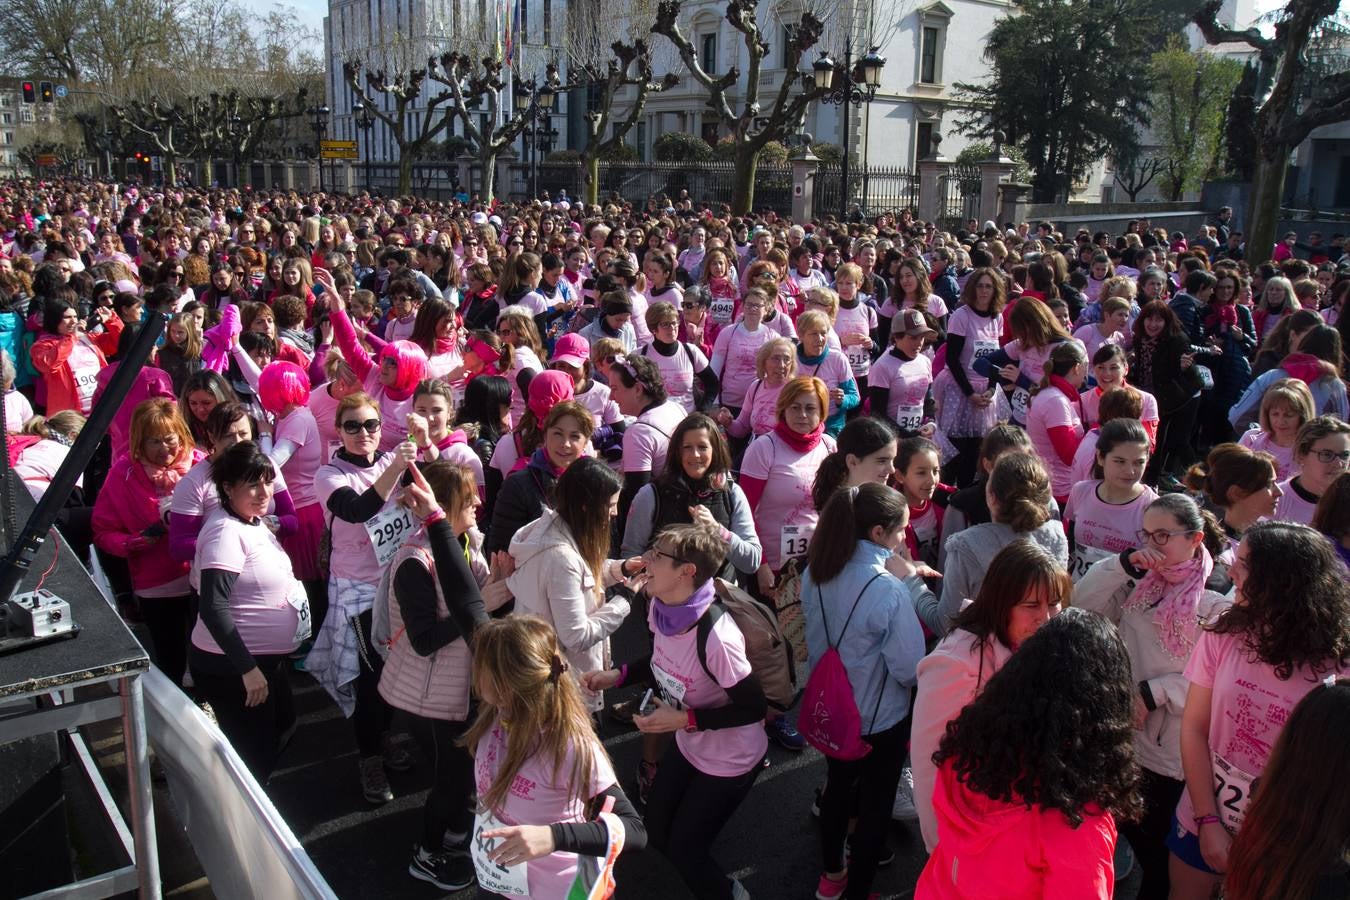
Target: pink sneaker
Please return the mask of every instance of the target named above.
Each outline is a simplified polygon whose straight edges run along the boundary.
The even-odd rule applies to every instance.
[[[820,878],[815,896],[819,900],[836,900],[841,897],[846,889],[848,881],[846,872],[844,877],[836,881],[823,874]]]

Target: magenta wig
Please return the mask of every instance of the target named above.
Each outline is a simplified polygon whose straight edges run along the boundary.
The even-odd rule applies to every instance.
[[[385,390],[393,399],[400,400],[411,396],[418,383],[427,377],[428,358],[422,348],[412,341],[400,340],[387,344],[380,352],[381,365],[387,358],[396,361],[398,372],[396,382]]]
[[[289,405],[306,405],[310,396],[310,388],[309,379],[304,369],[296,363],[285,361],[274,361],[266,366],[259,375],[258,395],[264,409],[269,412],[278,415]]]

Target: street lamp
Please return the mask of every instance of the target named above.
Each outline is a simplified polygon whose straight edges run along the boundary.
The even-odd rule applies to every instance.
[[[229,121],[232,140],[232,152],[236,168],[235,172],[236,176],[235,181],[236,187],[242,189],[243,183],[242,171],[243,141],[243,119],[236,113],[230,116]]]
[[[319,105],[308,108],[307,113],[313,117],[311,123],[315,136],[315,151],[318,162],[319,176],[319,189],[322,193],[325,189],[322,156],[322,139],[326,129],[330,109],[325,105]]]
[[[353,104],[352,111],[355,117],[355,124],[366,136],[364,157],[365,182],[366,190],[373,193],[371,181],[370,156],[371,152],[370,131],[375,121],[375,114],[361,102],[357,101]]]
[[[546,81],[541,87],[536,80],[532,79],[528,82],[521,80],[516,81],[514,91],[517,100],[522,103],[528,103],[526,118],[530,131],[526,146],[529,156],[531,200],[538,198],[538,168],[541,134],[547,139],[551,137],[552,131],[550,117],[556,99],[557,91],[551,79]],[[539,128],[539,120],[544,119],[545,129],[541,132]]]
[[[849,136],[850,105],[871,103],[881,81],[881,72],[886,60],[879,55],[875,47],[855,63],[851,38],[846,41],[843,65],[837,64],[824,50],[812,67],[812,74],[816,88],[824,92],[820,99],[823,103],[842,104],[841,135],[842,147],[840,213],[841,222],[846,220],[849,195]]]

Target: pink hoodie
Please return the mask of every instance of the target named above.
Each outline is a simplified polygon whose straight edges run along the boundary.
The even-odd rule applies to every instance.
[[[1117,837],[1116,825],[1109,814],[1084,810],[1084,822],[1075,830],[1061,811],[999,801],[970,790],[960,783],[949,760],[939,770],[933,801],[942,837],[922,872],[916,888],[915,900],[972,900],[997,897],[1001,900],[1038,900],[1042,898],[1109,899],[1114,891],[1113,855]]]
[[[136,407],[147,399],[158,398],[176,400],[171,377],[161,369],[148,365],[138,371],[137,375],[109,427],[112,456],[115,459],[129,450],[131,420]],[[97,404],[120,363],[114,362],[98,372],[97,385],[92,400],[92,404]]]
[[[164,522],[155,488],[140,463],[123,454],[113,464],[99,492],[92,519],[95,545],[106,552],[127,559],[133,588],[137,590],[157,587],[187,576],[188,562],[175,559],[170,555],[167,531],[151,544],[141,549],[132,549],[132,542],[144,529]],[[193,449],[190,464],[194,464],[205,456],[199,451]]]

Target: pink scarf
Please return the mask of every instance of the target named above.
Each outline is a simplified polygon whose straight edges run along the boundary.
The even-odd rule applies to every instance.
[[[166,467],[157,466],[147,462],[142,462],[142,470],[153,485],[159,497],[170,495],[181,478],[190,468],[189,460],[184,459],[176,462]]]
[[[1160,641],[1163,647],[1174,659],[1183,660],[1187,659],[1198,638],[1200,624],[1197,611],[1200,596],[1213,569],[1213,561],[1206,547],[1201,543],[1197,555],[1182,563],[1165,569],[1151,569],[1137,584],[1123,606],[1124,610],[1139,610],[1150,608],[1154,610],[1153,621],[1158,628]]]

